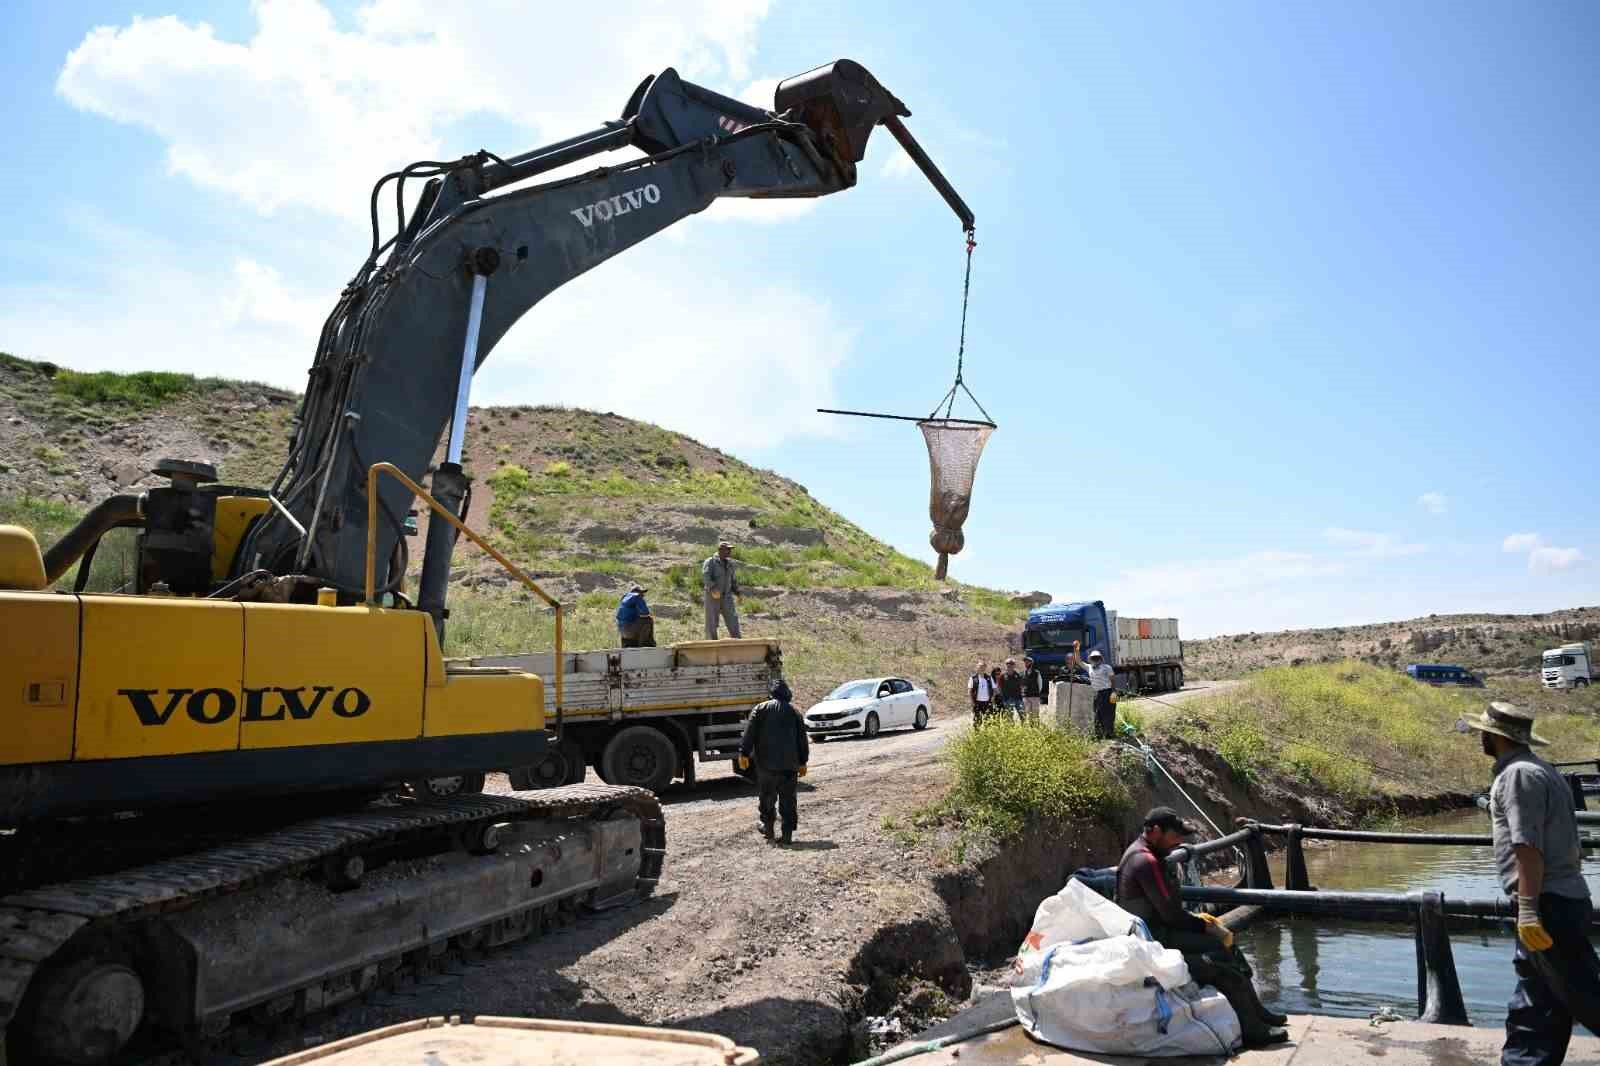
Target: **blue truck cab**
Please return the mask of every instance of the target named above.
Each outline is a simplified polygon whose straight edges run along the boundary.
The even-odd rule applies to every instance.
[[[1099,650],[1107,663],[1115,665],[1115,651],[1108,617],[1102,601],[1052,604],[1030,610],[1025,623],[1022,642],[1025,653],[1032,657],[1038,669],[1051,681],[1063,678],[1066,671],[1066,661],[1075,640],[1080,644],[1080,656],[1085,657],[1093,650]]]

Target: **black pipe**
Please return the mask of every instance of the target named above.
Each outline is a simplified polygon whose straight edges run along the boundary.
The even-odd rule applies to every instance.
[[[419,582],[418,607],[432,616],[441,648],[444,644],[447,588],[449,582],[451,557],[457,537],[457,529],[436,513],[430,516],[425,546],[423,566]],[[444,462],[436,468],[430,485],[431,495],[449,513],[458,517],[468,488],[468,481],[458,463]]]
[[[1303,839],[1315,839],[1339,841],[1446,846],[1454,845],[1487,847],[1493,844],[1491,835],[1408,833],[1302,828],[1299,833]],[[1287,834],[1291,827],[1284,825],[1257,824],[1257,828],[1266,833]],[[1600,848],[1600,840],[1580,838],[1584,848]],[[1591,813],[1588,822],[1600,822],[1600,814]]]
[[[965,232],[971,232],[975,227],[975,215],[916,140],[897,115],[891,114],[882,119],[883,124],[897,140],[903,149],[957,215]]]
[[[118,494],[103,500],[89,511],[79,522],[43,554],[47,582],[52,583],[58,579],[94,545],[104,533],[121,524],[134,523],[143,518],[143,494]]]

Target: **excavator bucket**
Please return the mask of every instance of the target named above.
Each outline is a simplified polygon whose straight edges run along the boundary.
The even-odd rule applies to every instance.
[[[791,112],[815,132],[824,143],[833,145],[837,157],[856,163],[863,159],[868,139],[873,128],[891,116],[910,117],[911,111],[890,93],[862,65],[847,59],[842,59],[783,81],[776,88],[774,111],[780,114]]]
[[[970,233],[975,227],[974,215],[900,119],[911,116],[909,109],[857,62],[843,59],[781,82],[776,89],[774,111],[780,115],[786,113],[809,126],[846,176],[846,186],[855,184],[855,165],[863,159],[868,139],[875,125],[884,125],[961,220],[963,230]]]

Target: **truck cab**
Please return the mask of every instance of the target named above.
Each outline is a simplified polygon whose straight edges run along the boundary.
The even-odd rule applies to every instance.
[[[1074,641],[1078,641],[1080,657],[1085,657],[1093,650],[1100,650],[1108,664],[1116,664],[1115,650],[1110,640],[1110,623],[1102,601],[1053,604],[1030,610],[1024,627],[1022,643],[1025,653],[1032,657],[1037,668],[1051,681],[1066,679],[1068,658]]]
[[[1594,678],[1594,662],[1587,643],[1573,643],[1543,652],[1541,668],[1541,681],[1546,688],[1557,689],[1586,688]]]

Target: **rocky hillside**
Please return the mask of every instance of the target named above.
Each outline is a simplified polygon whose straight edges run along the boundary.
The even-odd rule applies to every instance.
[[[663,640],[683,640],[699,633],[698,565],[722,538],[737,543],[745,595],[740,606],[747,634],[780,636],[804,680],[830,687],[845,675],[900,672],[932,685],[955,686],[975,655],[999,656],[1019,624],[1028,598],[963,584],[935,582],[929,565],[900,554],[812,498],[805,487],[680,435],[613,414],[543,407],[474,408],[464,462],[474,487],[469,522],[570,607],[568,643],[601,647],[615,641],[610,619],[620,593],[636,580],[648,586]],[[166,457],[212,462],[225,482],[263,485],[275,475],[285,450],[297,395],[267,386],[165,373],[89,374],[0,354],[0,521],[20,521],[47,543],[91,503],[113,492],[163,483],[148,470]],[[549,645],[549,627],[528,596],[492,560],[463,542],[457,554],[450,651],[469,655]],[[421,536],[412,541],[412,571],[420,568]]]
[[[1600,639],[1600,607],[1577,608],[1530,615],[1488,614],[1433,615],[1408,621],[1270,633],[1246,633],[1185,642],[1184,650],[1190,676],[1209,678],[1236,678],[1269,666],[1296,665],[1354,659],[1398,669],[1415,662],[1458,664],[1480,674],[1520,673],[1531,676],[1538,669],[1541,651],[1566,642]]]

